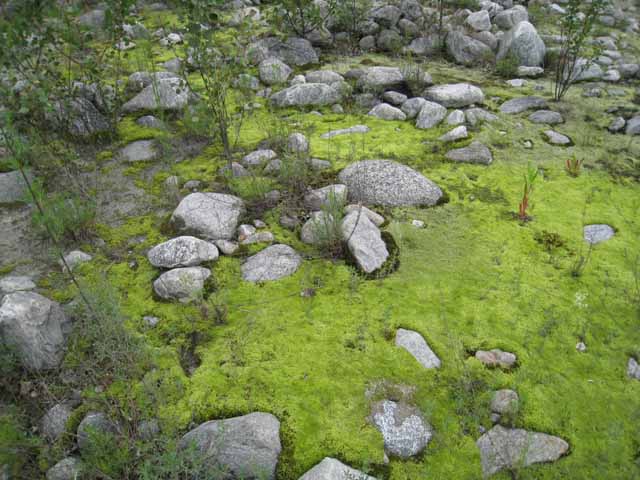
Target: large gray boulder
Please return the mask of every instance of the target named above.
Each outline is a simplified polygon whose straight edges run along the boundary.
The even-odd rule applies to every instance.
[[[211,276],[211,270],[200,267],[186,267],[184,268],[175,268],[164,273],[154,281],[153,286],[155,293],[161,298],[167,300],[178,300],[184,303],[195,300],[197,296],[201,294],[206,280]]]
[[[4,173],[0,173],[0,204],[8,204],[20,202],[26,200],[28,190],[25,182],[19,170]]]
[[[443,194],[441,190],[436,184],[408,166],[389,160],[364,160],[350,165],[339,174],[339,180],[348,187],[349,197],[352,201],[370,205],[378,205],[391,207],[410,206],[433,206],[439,201]]]
[[[421,97],[415,97],[405,101],[401,106],[401,110],[407,115],[407,118],[412,119],[416,117],[420,112],[422,108],[427,101]]]
[[[80,96],[72,99],[67,102],[54,102],[52,111],[48,116],[54,123],[56,128],[63,130],[75,137],[88,137],[109,132],[111,129],[111,125],[109,121],[89,99]]]
[[[66,457],[57,463],[46,472],[46,480],[78,480],[82,479],[83,465],[80,459],[76,457]]]
[[[487,165],[491,164],[493,160],[493,157],[490,149],[483,144],[477,141],[474,141],[466,147],[455,149],[448,152],[445,155],[447,159],[457,162],[468,163],[475,163]]]
[[[396,333],[396,346],[403,348],[413,356],[424,368],[429,369],[439,368],[441,365],[441,361],[431,349],[423,337],[417,332],[400,328]]]
[[[547,124],[552,125],[559,124],[565,122],[561,114],[557,112],[549,110],[540,110],[531,114],[528,118],[532,123],[541,124]]]
[[[376,480],[375,477],[372,477],[360,471],[350,467],[335,459],[327,457],[299,478],[299,480]]]
[[[184,435],[180,442],[180,448],[195,448],[205,465],[210,465],[213,471],[225,472],[221,478],[251,480],[275,480],[275,473],[281,449],[279,432],[280,428],[280,423],[276,417],[268,413],[256,412],[247,415],[223,420],[215,420],[204,423]]]
[[[118,425],[101,412],[89,412],[83,419],[78,426],[76,434],[76,441],[81,454],[84,455],[92,453],[92,448],[100,448],[103,441],[117,434],[119,429]]]
[[[66,430],[66,424],[72,413],[72,407],[67,403],[62,402],[55,405],[48,410],[40,421],[40,429],[42,436],[51,442],[55,442]]]
[[[159,80],[152,85],[146,87],[132,99],[125,103],[122,108],[124,113],[128,113],[150,111],[180,111],[185,108],[188,102],[190,93],[188,89],[182,80],[178,78],[167,78]]]
[[[305,83],[291,86],[276,93],[271,96],[271,101],[275,106],[280,107],[313,106],[324,106],[336,104],[342,101],[342,95],[341,84],[338,83],[329,85],[322,83]]]
[[[497,58],[499,60],[503,59],[509,55],[513,55],[517,60],[519,66],[537,67],[543,64],[546,51],[545,45],[534,26],[526,20],[519,23],[511,29],[501,38]]]
[[[533,109],[542,109],[547,108],[547,102],[544,98],[536,96],[528,96],[511,99],[505,102],[500,106],[500,112],[507,114],[518,114]]]
[[[484,476],[490,476],[504,469],[510,470],[529,466],[536,463],[551,462],[556,460],[568,452],[569,446],[567,442],[558,437],[542,433],[528,431],[521,429],[510,429],[497,425],[480,437],[476,443],[480,451],[483,472]]]
[[[465,23],[474,30],[479,32],[482,31],[487,31],[491,29],[491,22],[490,13],[485,9],[472,13],[466,18]]]
[[[385,263],[389,256],[389,252],[378,228],[366,215],[356,211],[352,211],[343,219],[341,227],[343,239],[346,241],[348,249],[355,260],[360,270],[368,274],[372,273],[379,269]]]
[[[384,400],[373,404],[371,418],[373,423],[383,436],[385,450],[387,454],[405,459],[417,455],[423,451],[432,437],[433,433],[431,425],[424,419],[418,408],[389,400]]]
[[[288,65],[303,66],[311,64],[316,64],[320,61],[317,53],[310,42],[306,39],[295,37],[291,37],[283,42],[275,38],[263,40],[260,44],[267,48],[267,56],[274,56],[280,59]]]
[[[416,128],[421,129],[427,129],[435,127],[443,121],[447,113],[447,109],[441,105],[437,103],[429,101],[423,99],[422,106],[416,120]]]
[[[494,58],[494,54],[492,50],[489,46],[482,42],[464,34],[457,30],[449,33],[446,38],[446,46],[448,54],[454,59],[456,63],[467,66],[479,65],[491,62]]]
[[[474,104],[480,104],[484,102],[484,95],[481,89],[472,85],[465,83],[459,83],[457,84],[449,84],[434,86],[426,89],[423,96],[427,99],[440,104],[448,108],[456,108],[468,106]]]
[[[292,69],[278,58],[271,57],[262,61],[259,66],[259,72],[260,80],[267,85],[273,85],[285,83],[291,74],[292,73]]]
[[[170,221],[179,232],[199,236],[208,240],[233,239],[239,220],[245,209],[244,202],[239,198],[231,195],[215,193],[203,193],[197,192],[189,195],[182,200],[172,215]]]
[[[528,12],[525,6],[518,5],[516,6],[497,13],[493,20],[496,25],[503,30],[508,30],[514,27],[519,23],[529,20]]]
[[[152,265],[156,267],[165,268],[186,267],[197,266],[204,262],[208,262],[216,260],[219,254],[217,247],[213,244],[190,236],[181,236],[162,243],[154,247],[148,252],[147,257]]]
[[[5,296],[0,304],[0,337],[9,345],[13,347],[21,362],[27,369],[39,371],[57,368],[63,356],[64,342],[62,327],[66,322],[64,311],[60,305],[34,292],[17,292]]]
[[[358,79],[357,84],[358,88],[363,91],[372,91],[376,92],[392,88],[401,88],[404,84],[404,76],[399,67],[389,67],[377,66],[373,67],[367,68],[362,76]]]
[[[302,258],[294,249],[286,245],[279,244],[268,247],[255,255],[248,258],[241,268],[243,280],[251,282],[274,281],[289,276],[296,272],[302,263]]]

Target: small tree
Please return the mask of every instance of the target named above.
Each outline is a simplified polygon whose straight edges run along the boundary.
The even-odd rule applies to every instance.
[[[557,101],[561,100],[570,88],[579,74],[590,66],[600,50],[597,47],[587,56],[585,47],[596,20],[608,4],[608,0],[593,0],[589,3],[578,0],[569,0],[566,9],[566,13],[560,18],[560,35],[562,40],[555,68],[554,89],[554,99]],[[585,58],[585,62],[579,62],[579,58]]]
[[[183,79],[190,85],[188,68],[194,69],[203,85],[202,105],[213,121],[210,125],[209,132],[211,137],[218,137],[222,144],[224,156],[231,166],[232,160],[233,141],[230,135],[230,128],[236,127],[235,142],[237,140],[241,126],[246,114],[245,103],[249,100],[250,88],[242,82],[237,81],[240,74],[245,71],[243,34],[236,35],[233,43],[221,43],[216,37],[219,16],[216,9],[224,2],[220,0],[186,0],[182,2],[181,14],[186,24],[185,38],[189,46],[184,61]]]
[[[278,0],[276,3],[277,6],[274,12],[274,18],[277,23],[283,23],[285,28],[300,37],[304,37],[322,26],[327,18],[334,12],[337,2],[334,0],[329,0],[322,6],[313,0]],[[351,3],[349,0],[344,3]]]

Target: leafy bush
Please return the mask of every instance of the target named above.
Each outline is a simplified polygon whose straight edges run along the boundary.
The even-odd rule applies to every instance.
[[[504,78],[512,78],[516,76],[519,64],[517,57],[511,52],[509,54],[500,60],[497,61],[495,70],[498,75]]]

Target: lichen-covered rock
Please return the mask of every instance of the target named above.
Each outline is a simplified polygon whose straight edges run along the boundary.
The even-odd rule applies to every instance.
[[[470,125],[475,126],[484,122],[489,123],[494,122],[498,120],[497,116],[481,108],[474,107],[476,108],[470,108],[465,111],[465,116],[466,120]]]
[[[189,90],[181,79],[177,78],[166,78],[159,80],[152,85],[146,87],[132,99],[125,103],[122,108],[124,113],[129,113],[149,111],[180,111],[187,105],[189,98]]]
[[[432,427],[426,422],[418,409],[405,404],[388,400],[384,400],[373,404],[371,418],[374,424],[383,436],[385,451],[390,455],[406,459],[414,456],[423,451],[432,437]]]
[[[401,106],[401,110],[407,115],[407,118],[412,119],[416,117],[420,112],[422,108],[427,101],[421,97],[415,97],[405,101]]]
[[[486,9],[471,13],[464,22],[476,31],[486,31],[491,29],[491,20],[489,12]]]
[[[635,358],[631,357],[630,357],[627,364],[627,375],[628,377],[633,379],[640,380],[640,365],[636,360]]]
[[[161,298],[167,300],[178,300],[182,303],[192,301],[202,292],[205,282],[211,275],[211,270],[200,267],[185,267],[183,268],[175,268],[164,273],[154,281],[153,286],[155,293]]]
[[[288,152],[300,156],[307,155],[310,147],[309,141],[305,135],[301,133],[296,132],[289,135],[287,139],[287,145],[286,147]]]
[[[481,89],[467,83],[459,83],[457,84],[448,84],[435,86],[426,89],[423,96],[427,99],[440,104],[445,107],[450,108],[458,108],[468,106],[474,104],[480,104],[484,102],[484,95]]]
[[[468,132],[466,126],[462,125],[453,129],[440,137],[439,136],[439,140],[443,142],[453,142],[458,140],[463,139],[468,137]]]
[[[527,8],[521,5],[516,6],[502,11],[496,14],[494,18],[494,23],[503,30],[508,30],[514,27],[521,22],[527,22],[529,19]]]
[[[435,127],[442,122],[446,116],[447,112],[446,108],[439,104],[431,101],[424,100],[421,108],[416,120],[416,128],[421,129],[427,129]]]
[[[78,480],[82,479],[83,465],[80,459],[76,457],[66,457],[57,463],[46,472],[46,480]]]
[[[519,65],[524,66],[537,67],[542,65],[544,61],[546,50],[545,44],[532,24],[526,21],[519,23],[511,29],[501,38],[498,53],[496,58],[499,60],[503,59],[510,55],[514,56],[517,60]]]
[[[340,84],[335,84],[329,85],[321,83],[305,83],[292,86],[282,90],[271,96],[271,100],[274,105],[278,107],[313,106],[319,106],[332,105],[342,101],[342,93]]]
[[[219,254],[217,247],[213,244],[190,236],[181,236],[162,243],[154,247],[148,252],[147,257],[152,265],[156,267],[165,268],[186,267],[197,266],[204,262],[208,262],[216,260]]]
[[[349,214],[353,212],[358,212],[363,215],[366,215],[369,219],[375,225],[379,227],[386,221],[383,216],[371,210],[364,206],[355,204],[350,204],[352,205],[347,205],[344,209],[344,214]]]
[[[334,228],[335,221],[333,216],[323,211],[312,212],[311,216],[303,226],[300,232],[300,237],[303,242],[312,245],[318,245],[325,241],[329,240],[334,233]]]
[[[395,342],[396,346],[403,348],[413,356],[424,368],[429,369],[439,368],[441,365],[441,361],[431,349],[423,337],[417,332],[400,328],[397,330]]]
[[[556,460],[568,452],[569,444],[561,438],[542,433],[528,431],[521,429],[510,429],[497,425],[480,437],[476,443],[480,451],[483,472],[484,476],[490,476],[504,469],[509,470],[529,466],[536,463],[551,462]]]
[[[402,71],[397,67],[387,67],[380,66],[367,68],[357,81],[358,88],[363,91],[376,92],[391,88],[401,88],[404,84],[405,80]]]
[[[263,165],[267,163],[272,160],[277,158],[277,154],[273,150],[267,149],[261,149],[250,153],[244,156],[242,160],[242,164],[247,167],[253,167]]]
[[[245,211],[244,203],[240,198],[230,195],[214,193],[203,193],[197,192],[189,195],[182,200],[171,216],[171,222],[179,232],[199,236],[209,240],[232,239],[238,224],[240,217]]]
[[[362,272],[369,274],[374,272],[384,265],[389,256],[388,250],[379,230],[376,225],[371,222],[367,216],[355,211],[348,214],[343,220],[341,226],[342,236],[351,254]]]
[[[259,66],[259,72],[260,80],[267,85],[273,85],[285,83],[291,74],[292,73],[292,69],[278,58],[271,57],[262,61]]]
[[[191,447],[195,448],[205,465],[210,465],[216,469],[224,471],[229,478],[233,478],[249,480],[274,480],[276,468],[281,450],[279,430],[280,424],[277,418],[267,413],[255,412],[241,417],[210,421],[202,424],[184,435],[180,442],[180,447],[184,449]]]
[[[292,248],[286,245],[278,244],[268,247],[257,254],[247,259],[241,268],[243,280],[251,282],[274,281],[289,276],[296,272],[302,262],[301,256]]]
[[[364,160],[350,165],[339,174],[339,180],[348,187],[350,200],[368,205],[377,205],[393,207],[406,206],[434,206],[442,196],[442,191],[436,184],[408,166],[389,160]]]
[[[350,467],[335,459],[327,457],[299,478],[299,480],[376,480],[375,477],[372,477],[360,471]]]
[[[120,158],[125,161],[131,163],[149,161],[157,159],[159,155],[155,140],[139,140],[129,144],[120,151]]]
[[[495,392],[492,398],[490,407],[492,412],[502,414],[515,413],[519,399],[517,392],[509,389],[503,389]]]
[[[109,132],[111,129],[111,125],[109,121],[98,109],[95,104],[88,99],[80,96],[67,102],[54,102],[52,112],[48,114],[48,118],[53,121],[56,128],[67,132],[75,137],[89,137]]]
[[[23,365],[28,369],[38,371],[56,368],[60,363],[63,356],[64,342],[62,327],[66,322],[64,311],[60,305],[34,292],[16,292],[5,296],[0,304],[0,335],[8,345],[12,347]]]
[[[24,202],[27,198],[28,192],[26,184],[20,172],[18,170],[5,173],[0,173],[0,204],[8,204],[20,202]]]
[[[487,165],[491,164],[493,160],[493,157],[490,149],[479,141],[474,141],[466,147],[452,150],[446,153],[446,158],[455,162],[472,163],[477,163]]]
[[[36,285],[30,277],[26,276],[7,276],[0,279],[0,301],[2,298],[2,296],[8,294],[16,292],[34,290],[36,287]]]

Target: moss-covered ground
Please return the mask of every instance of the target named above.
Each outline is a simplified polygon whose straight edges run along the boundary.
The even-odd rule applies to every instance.
[[[278,211],[263,216],[278,242],[292,245],[307,257],[297,274],[280,281],[254,285],[240,280],[241,255],[220,258],[212,267],[214,283],[204,299],[189,306],[156,301],[150,286],[159,273],[144,258],[148,248],[167,238],[165,213],[131,218],[119,226],[98,225],[98,232],[107,245],[78,274],[88,283],[103,275],[114,288],[132,329],[153,351],[155,366],[138,384],[108,389],[105,394],[136,400],[147,418],[158,417],[165,433],[176,436],[201,421],[259,411],[271,412],[280,419],[283,448],[277,478],[295,479],[327,455],[387,479],[480,479],[480,457],[474,442],[490,424],[488,404],[494,389],[513,388],[522,398],[514,426],[559,435],[572,445],[569,455],[554,463],[524,469],[519,478],[553,479],[584,478],[632,479],[640,477],[640,383],[625,376],[627,357],[640,354],[640,288],[633,272],[640,250],[640,186],[627,172],[634,170],[640,150],[636,139],[607,133],[607,107],[629,102],[634,90],[626,86],[627,97],[582,98],[578,87],[561,103],[550,105],[564,114],[566,123],[555,128],[571,137],[576,145],[567,149],[546,144],[540,134],[549,127],[529,123],[525,113],[472,129],[471,136],[457,147],[478,139],[491,147],[495,159],[491,166],[452,164],[443,158],[447,149],[436,139],[448,129],[417,130],[411,122],[386,122],[349,109],[346,114],[274,111],[265,106],[244,122],[238,146],[238,158],[281,130],[308,133],[314,157],[331,160],[334,173],[357,159],[384,158],[406,163],[439,184],[448,195],[448,203],[431,209],[400,209],[382,212],[390,222],[385,228],[400,245],[400,269],[382,279],[365,280],[342,261],[323,258],[278,224]],[[424,455],[414,460],[384,463],[382,437],[367,420],[371,401],[365,393],[380,381],[416,386],[413,399],[436,432]],[[495,111],[503,100],[533,93],[549,97],[550,80],[531,81],[528,88],[514,89],[489,73],[434,61],[424,65],[436,83],[470,81],[484,88],[488,108]],[[168,162],[150,182],[139,181],[144,166],[128,172],[134,181],[166,204],[164,180],[171,175],[213,183],[224,163],[218,146],[214,145],[179,163]],[[408,353],[394,346],[395,329],[401,327],[419,331],[442,360],[441,370],[423,370]],[[543,172],[533,194],[532,220],[523,224],[514,218],[521,195],[523,176],[530,162]],[[501,348],[518,354],[515,371],[487,370],[472,355],[477,349]],[[116,148],[133,140],[166,137],[162,132],[138,127],[129,116],[120,122]],[[616,236],[590,250],[581,237],[584,225],[603,222],[616,228]],[[380,56],[329,58],[324,68],[346,69],[363,64],[393,65],[403,61]],[[200,333],[195,349],[201,364],[190,377],[181,366],[181,353],[190,348],[194,330]],[[369,125],[370,133],[322,140],[321,133],[358,124]],[[55,298],[69,301],[75,291],[55,276],[43,283]],[[565,161],[572,156],[585,160],[582,173],[577,179],[565,173]],[[142,319],[150,314],[161,319],[153,330]],[[158,399],[150,402],[148,384],[157,385]],[[170,133],[178,135],[185,126],[175,122]],[[586,353],[575,350],[578,341],[586,343]],[[412,219],[423,220],[425,228],[413,227]],[[111,158],[111,147],[100,154],[103,160]],[[533,91],[534,84],[544,84],[546,91]],[[160,26],[156,13],[150,22]]]

